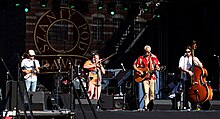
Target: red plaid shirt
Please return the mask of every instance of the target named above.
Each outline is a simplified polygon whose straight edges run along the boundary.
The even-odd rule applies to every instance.
[[[160,63],[156,55],[151,54],[150,56],[139,56],[134,63],[135,66],[139,68],[147,68],[148,66],[149,70],[150,68],[150,57],[152,61],[152,68],[154,69],[151,69],[152,70],[154,70],[156,67],[157,65],[158,67]],[[155,80],[156,80],[156,75],[154,74],[150,77]]]

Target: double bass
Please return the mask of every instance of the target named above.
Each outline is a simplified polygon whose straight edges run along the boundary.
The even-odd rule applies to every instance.
[[[198,103],[196,104],[203,103],[206,101],[211,100],[213,96],[213,92],[211,87],[209,83],[206,80],[207,75],[208,77],[208,73],[206,69],[202,67],[198,66],[194,64],[194,60],[193,63],[193,65],[191,69],[193,73],[193,76],[191,78],[191,85],[188,90],[188,100],[191,102]],[[195,50],[197,46],[196,47],[196,43],[197,42],[193,41],[192,48],[192,57],[194,57],[194,50]]]

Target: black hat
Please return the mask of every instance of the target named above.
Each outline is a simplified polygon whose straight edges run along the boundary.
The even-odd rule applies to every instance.
[[[91,56],[100,55],[96,52],[92,52],[91,54],[93,55]]]

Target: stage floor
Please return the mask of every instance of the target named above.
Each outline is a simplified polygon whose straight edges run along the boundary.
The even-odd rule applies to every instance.
[[[27,112],[21,111],[18,112],[20,113],[16,113],[16,111],[4,111],[2,117],[13,117],[11,118],[16,119],[18,116],[21,119],[26,119],[27,116],[29,118],[27,119],[31,119],[32,116],[35,119],[75,119],[74,116],[75,116],[75,112],[71,112],[70,110],[46,110],[44,111],[32,111],[32,115],[30,112],[31,111],[25,111]]]
[[[220,117],[220,111],[215,110],[209,111],[182,111],[164,110],[160,110],[148,112],[144,111],[139,111],[135,110],[131,111],[116,110],[114,111],[97,111],[96,114],[96,118],[95,117],[92,112],[86,112],[86,119],[209,119],[214,119]],[[82,112],[76,112],[75,119],[84,119]]]
[[[33,115],[34,119],[145,119],[149,118],[156,119],[215,119],[219,117],[220,117],[220,110],[201,111],[197,111],[177,110],[162,110],[150,111],[128,110],[107,110],[103,111],[101,110],[97,111],[97,109],[94,114],[92,111],[85,111],[84,113],[81,111],[72,112],[66,111],[33,111]],[[19,119],[25,119],[24,112],[21,112]],[[28,112],[27,110],[28,119],[31,119],[29,110]],[[10,115],[13,119],[17,119],[16,116],[17,115]],[[12,112],[7,112],[10,113],[14,113]]]
[[[145,119],[149,118],[156,119],[195,119],[214,119],[220,117],[220,101],[215,100],[211,101],[212,105],[212,109],[208,111],[201,110],[197,111],[193,110],[171,110],[170,100],[155,100],[155,107],[154,111],[133,110],[112,109],[102,110],[98,110],[94,109],[94,111],[90,110],[85,110],[83,111],[79,109],[77,109],[73,111],[66,109],[68,110],[53,110],[37,111],[33,111],[33,113],[34,119]],[[7,113],[8,116],[13,117],[16,119],[16,112],[10,111],[3,113],[3,117]],[[25,113],[22,111],[20,111],[20,118],[23,119],[25,118]],[[30,112],[26,111],[27,114],[30,118]]]

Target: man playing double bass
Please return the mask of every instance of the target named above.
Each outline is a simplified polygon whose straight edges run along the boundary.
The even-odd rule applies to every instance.
[[[183,97],[183,109],[190,109],[188,102],[189,100],[191,104],[191,109],[194,110],[200,109],[205,110],[209,110],[211,106],[209,99],[202,102],[200,102],[199,97],[200,96],[196,94],[203,93],[202,92],[202,91],[196,89],[194,90],[193,88],[193,94],[195,94],[196,95],[189,95],[192,90],[192,87],[195,86],[199,85],[198,82],[193,82],[193,77],[197,75],[196,73],[198,73],[192,70],[193,66],[195,66],[202,70],[203,66],[203,65],[198,58],[193,55],[193,49],[190,47],[192,46],[187,46],[187,48],[185,50],[185,54],[182,56],[181,57],[179,61],[179,68],[181,72],[181,76],[183,87],[184,94]],[[195,101],[192,101],[190,98],[190,96],[194,96],[195,97]],[[202,86],[201,85],[201,89],[207,88]],[[199,106],[201,107],[198,107]]]

